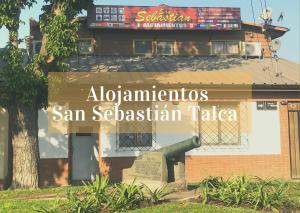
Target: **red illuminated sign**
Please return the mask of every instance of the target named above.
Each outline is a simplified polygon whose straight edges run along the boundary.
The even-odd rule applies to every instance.
[[[114,6],[96,5],[88,11],[88,19],[89,27],[94,28],[109,28],[138,29],[173,30],[177,29],[190,30],[239,30],[241,27],[241,17],[239,8],[216,8],[202,7],[198,8],[194,7],[172,7],[163,5],[163,6],[148,7],[132,6]]]

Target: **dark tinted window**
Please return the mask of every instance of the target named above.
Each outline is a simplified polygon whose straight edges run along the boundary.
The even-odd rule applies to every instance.
[[[138,40],[134,41],[134,53],[137,54],[151,54],[152,52],[152,41],[150,40]]]

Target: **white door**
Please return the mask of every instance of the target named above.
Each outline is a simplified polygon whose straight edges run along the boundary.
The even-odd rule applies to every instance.
[[[83,134],[72,134],[72,179],[73,181],[84,180],[94,180],[95,178],[99,173],[98,150],[98,134],[93,134],[89,135]]]

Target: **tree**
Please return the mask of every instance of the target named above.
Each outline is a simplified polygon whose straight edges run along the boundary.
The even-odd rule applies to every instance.
[[[90,6],[94,2],[90,0],[44,0],[43,12],[40,17],[40,28],[43,36],[42,43],[42,47],[40,53],[34,55],[32,59],[25,65],[23,61],[22,51],[17,47],[20,42],[18,34],[19,27],[22,22],[20,19],[21,10],[26,8],[31,7],[36,3],[36,0],[1,0],[0,7],[0,28],[5,27],[9,30],[9,36],[8,45],[2,53],[1,57],[4,63],[0,76],[4,83],[1,87],[0,101],[0,105],[8,109],[12,156],[12,165],[11,188],[37,188],[39,183],[39,157],[38,134],[38,110],[47,106],[47,76],[49,71],[65,71],[68,67],[64,60],[77,51],[77,32],[79,29],[79,24],[76,17],[78,13]]]

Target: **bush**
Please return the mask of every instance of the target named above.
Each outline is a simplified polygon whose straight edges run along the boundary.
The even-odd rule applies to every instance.
[[[130,184],[122,183],[114,185],[114,189],[110,196],[108,196],[109,200],[108,205],[110,210],[114,212],[117,211],[124,211],[137,208],[144,199],[144,195],[142,191],[143,186],[135,185],[135,181],[134,181]]]
[[[86,193],[99,209],[103,208],[107,208],[107,204],[108,198],[109,195],[107,191],[109,186],[109,179],[106,175],[105,177],[101,176],[97,176],[95,181],[91,183],[89,182],[83,182]]]
[[[227,206],[245,206],[250,207],[254,209],[267,210],[276,210],[294,208],[294,204],[292,196],[289,192],[290,187],[288,182],[277,180],[264,180],[257,178],[252,178],[241,176],[225,181],[221,178],[217,177],[210,177],[204,180],[199,184],[199,188],[203,204],[210,203],[219,203],[223,204]]]
[[[151,190],[150,188],[145,185],[144,185],[147,190],[150,197],[149,196],[150,201],[154,204],[157,204],[161,202],[165,196],[166,196],[172,193],[172,191],[167,188],[167,185],[165,185],[160,188],[154,189],[156,190]]]
[[[95,203],[93,199],[90,195],[85,196],[81,196],[74,192],[70,193],[71,192],[68,192],[67,197],[70,211],[74,213],[94,213],[98,211],[98,207]]]
[[[112,186],[109,186],[109,178],[97,176],[95,181],[91,183],[87,182],[83,182],[84,186],[84,191],[81,193],[68,193],[68,201],[71,212],[84,213],[98,212],[102,211],[109,212],[117,212],[129,210],[139,207],[140,203],[144,200],[144,195],[142,191],[143,186],[136,185],[134,181],[130,184],[122,183],[116,184]]]

